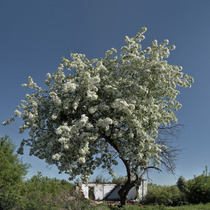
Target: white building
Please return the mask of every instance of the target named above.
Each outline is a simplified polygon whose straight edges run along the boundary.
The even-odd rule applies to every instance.
[[[91,192],[94,196],[94,199],[97,200],[119,200],[120,198],[118,192],[120,188],[120,186],[116,184],[95,183],[91,183],[85,184],[79,183],[80,187],[86,199],[89,199],[89,195]],[[127,199],[130,200],[137,200],[137,198],[139,198],[138,200],[141,200],[146,196],[147,192],[147,180],[143,178],[141,186],[139,187],[138,194],[139,194],[137,197],[136,192],[136,187],[134,187],[129,191]]]

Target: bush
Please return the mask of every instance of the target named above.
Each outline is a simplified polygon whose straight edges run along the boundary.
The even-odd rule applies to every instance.
[[[184,194],[180,191],[178,187],[174,185],[172,186],[159,186],[152,184],[148,184],[148,190],[146,198],[141,202],[144,204],[155,204],[169,206],[176,206],[182,204],[182,203],[184,199]]]
[[[184,190],[184,186],[186,182],[185,178],[182,176],[180,176],[176,184],[180,191],[183,192]]]
[[[0,209],[5,209],[3,210],[11,209],[16,205],[18,205],[21,201],[21,187],[23,180],[23,179],[26,174],[29,167],[29,165],[27,164],[23,164],[22,161],[15,152],[15,146],[8,136],[7,136],[0,138]]]
[[[64,180],[60,180],[55,178],[52,179],[47,177],[43,177],[40,171],[38,174],[34,176],[30,179],[26,181],[25,180],[24,186],[25,184],[24,193],[26,198],[26,202],[28,202],[28,205],[35,205],[39,203],[39,206],[44,205],[44,206],[61,204],[63,202],[73,195],[73,192],[74,184],[68,182]]]
[[[98,183],[109,183],[108,178],[106,178],[101,175],[97,175],[96,177],[91,180],[91,182]]]
[[[186,182],[186,183],[184,187],[184,191],[189,202],[193,204],[203,203],[207,203],[210,202],[210,178],[209,176],[201,175],[197,177]]]
[[[115,177],[112,179],[112,183],[120,185],[122,185],[126,182],[127,178],[128,177],[122,176],[118,176],[120,177]]]
[[[21,182],[6,191],[0,191],[0,209],[8,210],[13,209],[51,209],[61,209],[68,203],[69,199],[73,194],[73,189],[74,185],[64,180],[52,179],[42,176],[41,172],[37,172],[39,173],[30,179],[24,182]]]

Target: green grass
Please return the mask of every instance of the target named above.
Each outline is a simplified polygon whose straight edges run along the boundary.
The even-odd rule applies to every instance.
[[[169,207],[166,209],[177,210],[210,210],[210,203],[205,204],[191,205],[176,207]]]
[[[138,205],[140,204],[131,205],[129,204],[122,208],[119,208],[117,204],[110,206],[109,205],[105,203],[97,204],[92,203],[90,200],[76,200],[78,201],[68,200],[70,201],[66,201],[55,203],[49,202],[40,202],[34,201],[28,202],[24,209],[32,209],[36,210],[40,209],[47,210],[66,210],[64,209],[73,210],[210,210],[210,203],[205,204],[191,205],[187,205],[175,207],[166,207],[163,205],[158,205],[154,206],[148,205]]]
[[[152,206],[148,205],[143,206],[137,205],[127,205],[123,208],[120,209],[123,210],[210,210],[210,203],[206,203],[208,204],[189,205],[173,207],[166,207],[163,205]],[[120,210],[117,206],[117,205],[110,207],[107,209],[116,210]],[[104,208],[106,207],[100,209],[99,205],[98,207],[94,208],[93,206],[93,209],[101,210],[105,210],[108,208]]]
[[[142,207],[135,205],[129,205],[125,207],[125,210],[137,210],[141,209],[146,210],[210,210],[210,203],[205,204],[191,205],[182,206],[172,207],[166,207],[162,205],[156,206],[142,206]]]

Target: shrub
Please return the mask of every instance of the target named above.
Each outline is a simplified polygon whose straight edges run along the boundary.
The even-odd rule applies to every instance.
[[[112,183],[120,185],[122,185],[126,182],[127,178],[128,177],[122,176],[118,176],[120,177],[115,177],[112,179]]]
[[[186,182],[185,178],[182,176],[180,176],[176,184],[180,191],[183,192],[184,190],[184,186]]]
[[[148,192],[146,198],[141,202],[144,204],[155,204],[169,206],[173,206],[180,205],[183,201],[184,196],[177,186],[173,185],[174,186],[159,186],[152,184],[148,184]]]
[[[23,164],[22,161],[15,152],[15,146],[8,136],[7,136],[0,138],[0,209],[5,209],[3,210],[11,209],[16,205],[20,204],[21,198],[21,187],[23,179],[27,172],[28,167],[29,169],[29,164]]]
[[[189,202],[195,204],[201,203],[205,203],[210,202],[210,177],[203,175],[199,175],[201,176],[195,177],[195,178],[188,181],[186,183],[184,187],[184,191]]]
[[[98,183],[109,183],[108,178],[106,178],[101,175],[97,175],[96,177],[91,180],[91,182]]]

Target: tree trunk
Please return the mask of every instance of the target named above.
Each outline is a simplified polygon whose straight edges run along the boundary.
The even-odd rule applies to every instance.
[[[118,153],[120,158],[124,164],[126,168],[127,174],[127,179],[126,183],[122,186],[118,193],[120,197],[120,206],[124,206],[125,205],[127,200],[127,196],[131,188],[135,186],[138,183],[139,179],[137,175],[137,179],[134,181],[132,181],[131,175],[132,177],[131,166],[129,160],[124,159],[120,154],[118,147],[113,140],[105,135],[103,136],[106,140]]]
[[[126,196],[122,196],[121,198],[120,196],[120,205],[121,207],[126,205],[127,197]]]
[[[120,206],[122,206],[126,205],[127,197],[128,194],[131,189],[131,188],[135,186],[135,182],[133,181],[132,183],[131,180],[127,180],[126,182],[121,188],[118,192],[118,193],[120,197]]]

